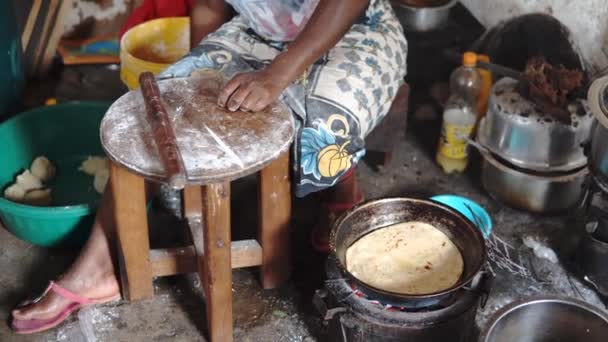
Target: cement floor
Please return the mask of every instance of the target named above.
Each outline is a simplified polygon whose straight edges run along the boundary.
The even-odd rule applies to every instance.
[[[507,208],[488,197],[479,187],[474,174],[446,176],[440,172],[427,152],[412,133],[400,141],[396,149],[398,153],[388,167],[376,173],[363,163],[359,170],[362,185],[367,198],[394,196],[427,197],[434,194],[451,193],[469,197],[488,209],[495,222],[494,235],[508,245],[509,257],[499,254],[506,246],[496,242],[493,248],[495,256],[489,263],[495,274],[494,285],[487,307],[479,311],[478,320],[482,326],[489,315],[506,303],[524,296],[556,294],[582,299],[600,306],[594,293],[564,270],[572,267],[572,242],[575,231],[571,221],[564,218],[538,217]],[[205,329],[203,304],[198,277],[190,275],[155,280],[156,294],[155,299],[134,303],[122,302],[83,310],[56,329],[32,336],[18,336],[11,333],[6,324],[0,324],[0,341],[100,341],[202,341]],[[322,257],[313,253],[307,245],[306,232],[314,222],[316,205],[313,199],[297,200],[294,234],[294,255],[295,271],[292,281],[281,290],[261,291],[254,269],[234,270],[234,333],[236,341],[322,341],[324,334],[323,324],[311,305],[310,298],[315,289],[321,287],[323,274]],[[0,314],[7,319],[12,307],[25,296],[41,289],[47,280],[55,278],[70,263],[76,251],[50,250],[29,245],[17,239],[4,229],[0,229],[0,289]],[[546,237],[561,259],[557,265],[538,258],[520,242],[527,235]],[[235,222],[239,227],[246,227],[255,207],[247,197],[251,184],[245,182],[236,193],[234,205],[248,213]],[[506,268],[509,263],[518,267]]]

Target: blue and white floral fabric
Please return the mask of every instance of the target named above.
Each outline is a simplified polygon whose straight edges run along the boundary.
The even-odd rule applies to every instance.
[[[298,132],[294,145],[294,169],[297,196],[301,196],[333,186],[364,154],[364,137],[377,125],[387,112],[406,73],[407,44],[402,28],[395,16],[388,0],[371,0],[365,14],[332,49],[310,67],[304,75],[285,90],[281,97],[297,118]],[[187,77],[197,69],[215,69],[221,71],[227,79],[239,73],[263,68],[288,47],[289,35],[270,31],[265,28],[281,26],[261,24],[259,15],[265,13],[262,9],[262,0],[229,0],[240,14],[206,38],[186,56],[161,74],[159,78]],[[287,3],[307,11],[309,3],[316,5],[317,0],[272,0],[267,3]]]

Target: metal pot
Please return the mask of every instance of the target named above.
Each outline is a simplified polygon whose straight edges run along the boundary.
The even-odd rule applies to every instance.
[[[589,156],[590,160],[590,167],[597,180],[600,182],[603,188],[608,189],[608,75],[594,81],[590,88],[588,96],[589,105],[598,123],[594,129],[591,146],[591,152]]]
[[[498,159],[490,153],[482,151],[483,160],[482,173],[482,184],[489,193],[498,200],[512,207],[538,213],[554,212],[571,209],[578,205],[585,192],[585,181],[588,174],[587,167],[568,173],[539,173],[524,171],[513,167]]]
[[[573,102],[569,107],[572,123],[568,125],[554,120],[537,109],[535,105],[521,96],[517,89],[519,81],[509,78],[503,78],[494,85],[489,101],[487,116],[481,121],[478,133],[478,140],[483,146],[509,163],[524,169],[542,172],[571,171],[585,166],[587,162],[583,146],[590,138],[594,120],[593,115],[584,101]]]
[[[423,32],[435,30],[445,27],[447,25],[451,8],[457,3],[457,0],[451,0],[447,3],[445,5],[432,7],[418,7],[410,6],[401,1],[393,0],[392,3],[394,9],[399,20],[406,31],[410,30],[418,32]]]
[[[431,306],[440,302],[468,285],[480,271],[486,256],[486,251],[483,237],[479,229],[470,221],[456,210],[434,201],[408,198],[389,198],[368,202],[356,207],[343,215],[335,224],[330,235],[330,243],[332,254],[338,261],[338,266],[342,274],[353,281],[357,288],[369,297],[385,303],[396,303],[396,305],[415,308]],[[408,295],[391,292],[376,288],[361,281],[352,275],[346,268],[346,252],[349,247],[360,238],[375,230],[394,224],[413,221],[425,222],[432,225],[447,235],[457,247],[462,255],[464,262],[464,270],[460,280],[453,287],[434,293],[419,295]]]
[[[589,304],[577,300],[552,297],[546,297],[523,301],[515,302],[498,311],[489,322],[480,338],[479,342],[505,342],[518,341],[535,342],[558,341],[570,341],[603,342],[608,334],[608,317],[607,313]]]

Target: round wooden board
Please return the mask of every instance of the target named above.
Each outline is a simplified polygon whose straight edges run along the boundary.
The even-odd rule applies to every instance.
[[[287,106],[277,102],[260,112],[231,112],[217,105],[217,96],[223,81],[211,74],[195,76],[196,77],[165,80],[158,82],[161,95],[173,126],[190,184],[205,184],[231,181],[258,171],[288,150],[294,136],[294,120]],[[110,107],[101,123],[101,143],[109,158],[116,163],[150,180],[164,182],[165,174],[155,143],[140,90],[136,89],[122,96]]]

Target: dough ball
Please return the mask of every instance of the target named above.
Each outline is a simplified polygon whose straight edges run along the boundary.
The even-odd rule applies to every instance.
[[[38,206],[49,206],[52,201],[51,193],[51,189],[36,189],[38,190],[33,190],[26,193],[24,198],[22,202],[29,205]]]
[[[33,160],[30,170],[33,175],[37,177],[43,182],[47,182],[51,180],[55,177],[56,173],[56,169],[49,159],[43,156],[40,156]]]
[[[103,194],[104,192],[109,179],[109,171],[106,169],[102,169],[95,173],[94,182],[93,184],[95,189],[98,193]]]
[[[17,184],[14,184],[5,189],[4,193],[4,197],[9,200],[15,202],[22,202],[26,194],[26,192],[22,187]]]
[[[81,165],[79,170],[93,177],[99,170],[108,170],[109,166],[108,159],[104,157],[96,156],[89,156]]]
[[[18,176],[17,175],[17,179],[16,183],[27,192],[31,190],[39,189],[43,188],[43,185],[40,179],[34,175],[28,170],[25,170],[23,173]]]

